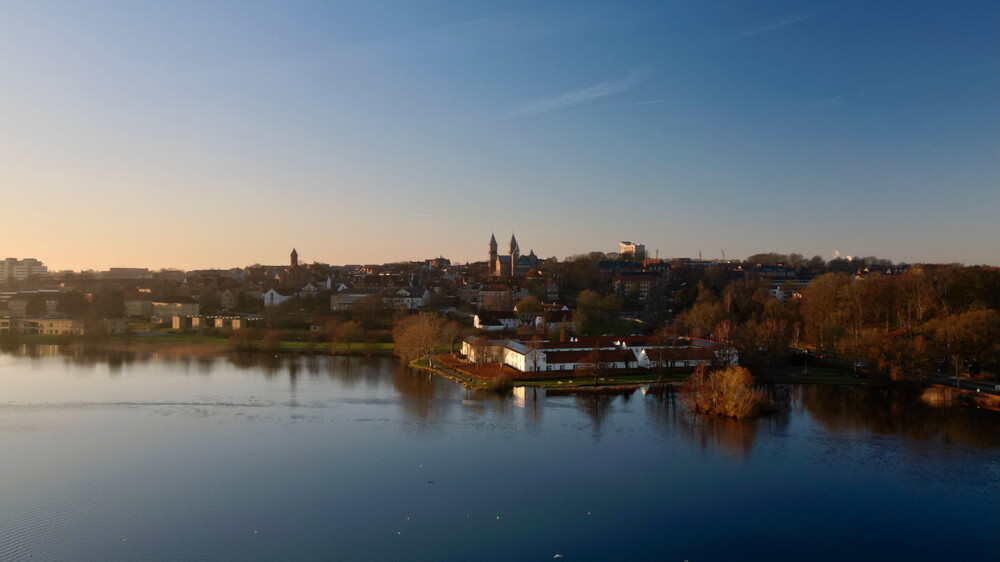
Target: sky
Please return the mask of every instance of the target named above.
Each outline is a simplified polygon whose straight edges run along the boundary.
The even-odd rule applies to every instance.
[[[484,260],[492,232],[505,248],[511,234],[543,258],[617,249],[618,240],[637,241],[658,257],[742,258],[760,252],[882,257],[899,262],[1000,263],[1000,2],[889,1],[422,2],[26,1],[0,1],[0,257],[35,257],[54,270],[120,267],[201,268],[285,263],[293,246],[303,262],[376,263],[446,257],[456,262]]]

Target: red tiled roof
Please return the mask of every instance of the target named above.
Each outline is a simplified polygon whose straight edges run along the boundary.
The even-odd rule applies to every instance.
[[[690,360],[713,359],[713,351],[709,348],[661,348],[659,349],[647,349],[646,352],[650,360],[659,361],[666,359],[671,360]]]
[[[551,364],[555,364],[578,363],[592,353],[592,349],[577,351],[558,351],[546,353],[546,363]],[[637,361],[634,353],[630,350],[599,350],[597,353],[598,361],[606,363],[619,362],[626,361],[633,362]]]

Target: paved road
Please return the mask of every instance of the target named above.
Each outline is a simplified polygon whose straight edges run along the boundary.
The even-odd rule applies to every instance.
[[[996,383],[992,381],[986,381],[975,379],[965,378],[961,378],[961,389],[975,391],[979,389],[981,393],[1000,396],[1000,390],[996,389]],[[946,376],[942,374],[934,374],[924,377],[927,382],[940,384],[948,386],[955,387],[955,376]]]

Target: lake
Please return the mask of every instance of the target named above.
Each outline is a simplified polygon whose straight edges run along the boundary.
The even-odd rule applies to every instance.
[[[554,560],[692,560],[996,559],[1000,516],[1000,413],[965,408],[929,406],[917,394],[866,387],[799,386],[769,388],[786,406],[781,413],[745,423],[694,416],[672,395],[634,391],[517,398],[471,393],[449,381],[405,369],[392,359],[349,357],[194,358],[97,356],[39,345],[0,353],[0,560]]]

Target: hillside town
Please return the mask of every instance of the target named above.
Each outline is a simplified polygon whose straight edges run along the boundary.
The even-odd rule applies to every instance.
[[[689,372],[702,365],[762,364],[794,347],[844,354],[857,358],[857,367],[903,378],[906,371],[927,368],[935,360],[955,370],[976,370],[995,361],[992,348],[958,352],[937,325],[928,323],[947,310],[976,312],[973,303],[996,297],[989,288],[966,287],[971,283],[996,284],[997,269],[938,265],[911,266],[874,258],[806,259],[801,255],[760,254],[741,260],[649,257],[644,244],[621,240],[617,252],[593,252],[564,259],[538,257],[533,248],[525,254],[514,234],[503,249],[491,234],[482,261],[460,264],[443,257],[388,264],[336,265],[302,260],[293,248],[285,264],[185,271],[114,267],[106,271],[51,271],[37,258],[6,258],[0,267],[0,334],[65,338],[195,333],[236,340],[265,338],[315,343],[337,341],[367,344],[370,349],[393,342],[392,330],[402,318],[428,312],[458,326],[450,339],[463,342],[453,359],[478,370],[488,363],[521,376],[579,370],[583,364],[599,364],[603,370],[630,372],[666,369]],[[956,290],[942,297],[942,283],[967,288],[964,298]],[[904,299],[913,293],[924,300],[919,311]],[[915,347],[921,348],[920,359],[913,359]],[[853,309],[861,316],[847,318]]]

